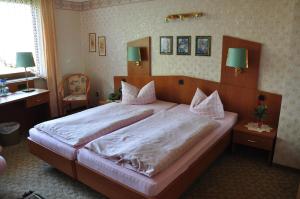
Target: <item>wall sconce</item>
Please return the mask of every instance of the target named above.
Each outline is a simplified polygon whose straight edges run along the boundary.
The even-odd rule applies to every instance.
[[[237,76],[239,72],[240,73],[246,68],[248,68],[248,50],[244,48],[229,48],[228,51],[226,63],[226,67],[227,66],[235,68],[235,76]]]
[[[130,61],[134,61],[138,67],[140,65],[141,57],[140,48],[138,47],[128,47],[127,56],[127,60]]]
[[[198,18],[204,15],[204,13],[200,12],[195,12],[191,13],[187,13],[175,14],[169,15],[166,17],[165,18],[165,22],[168,22],[172,20],[178,20],[182,21],[186,19]]]

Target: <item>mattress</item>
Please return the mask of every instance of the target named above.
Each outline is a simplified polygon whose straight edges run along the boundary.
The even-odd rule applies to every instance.
[[[158,194],[182,173],[188,169],[191,164],[195,161],[204,153],[226,133],[229,129],[233,127],[237,120],[237,114],[230,112],[225,112],[225,117],[221,120],[217,120],[220,124],[220,126],[212,131],[212,132],[194,146],[186,153],[179,159],[168,168],[151,178],[128,169],[118,165],[106,159],[102,158],[98,155],[96,153],[92,152],[85,148],[79,149],[77,157],[78,163],[91,169],[101,174],[113,179],[118,182],[129,187],[149,197],[155,196]],[[186,110],[190,109],[187,105]]]
[[[77,153],[76,153],[79,148],[81,148],[84,144],[80,146],[76,147],[73,147],[54,138],[45,133],[42,132],[34,128],[33,128],[29,130],[29,137],[35,142],[49,149],[66,158],[70,160],[75,160],[76,158]],[[166,110],[173,107],[177,105],[176,103],[169,102],[158,100],[154,102],[155,103],[144,105],[128,105],[131,106],[135,106],[138,108],[146,108],[153,109],[154,113],[158,113],[159,111]]]

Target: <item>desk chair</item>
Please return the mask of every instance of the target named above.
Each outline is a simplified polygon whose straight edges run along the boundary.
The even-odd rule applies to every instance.
[[[88,108],[89,104],[90,84],[90,82],[89,77],[83,74],[72,74],[63,78],[63,80],[60,85],[59,92],[60,98],[62,103],[63,113],[65,114],[67,110],[67,109],[72,110],[72,105],[82,105]]]

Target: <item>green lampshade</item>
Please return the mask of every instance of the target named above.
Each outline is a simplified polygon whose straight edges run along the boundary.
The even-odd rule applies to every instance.
[[[141,59],[140,48],[138,47],[128,47],[128,52],[127,57],[128,61],[133,61],[137,62],[141,61]]]
[[[35,66],[35,63],[33,57],[32,52],[17,52],[16,55],[16,67],[22,67],[26,68],[27,67],[31,67]]]
[[[247,66],[247,49],[243,48],[229,48],[228,51],[227,57],[226,66],[237,68],[246,68]]]

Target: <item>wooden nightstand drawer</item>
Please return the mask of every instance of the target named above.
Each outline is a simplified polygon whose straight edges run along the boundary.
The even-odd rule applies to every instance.
[[[37,95],[29,98],[26,100],[26,107],[28,108],[36,106],[41,104],[48,103],[49,101],[49,95],[48,93],[44,93],[44,94]]]
[[[264,149],[270,151],[272,150],[273,146],[273,139],[268,138],[264,137],[254,136],[256,135],[250,135],[245,133],[235,132],[233,138],[233,142],[239,144],[241,144],[257,148]]]

